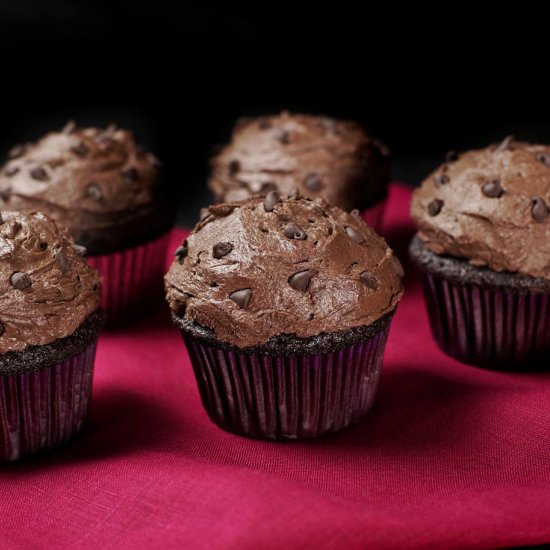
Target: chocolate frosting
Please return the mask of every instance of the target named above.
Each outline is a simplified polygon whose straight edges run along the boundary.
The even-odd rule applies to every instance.
[[[0,208],[25,212],[38,211],[44,212],[68,227],[77,242],[87,247],[89,253],[102,253],[130,245],[145,238],[153,238],[169,227],[171,220],[158,194],[158,160],[137,145],[131,132],[110,127],[105,130],[94,128],[78,128],[70,124],[63,131],[49,133],[35,143],[14,147],[9,153],[10,158],[0,171]]]
[[[234,128],[230,143],[212,159],[212,174],[208,184],[217,201],[229,202],[276,190],[285,196],[297,189],[302,195],[314,198],[320,196],[326,198],[329,202],[346,210],[370,206],[385,195],[389,174],[389,151],[380,141],[368,136],[358,123],[317,116],[283,113],[279,115],[241,121]]]
[[[30,346],[47,344],[70,335],[94,312],[100,307],[101,279],[98,273],[89,266],[81,255],[83,251],[75,245],[67,230],[42,213],[22,214],[15,212],[1,211],[0,231],[0,353],[23,350]]]
[[[495,271],[507,271],[532,277],[550,279],[550,220],[548,216],[550,201],[550,146],[521,143],[507,137],[501,144],[457,155],[451,154],[448,160],[430,175],[414,193],[412,204],[412,214],[418,226],[418,234],[428,249],[437,254],[464,258],[475,266],[486,266]]]
[[[394,309],[402,294],[401,266],[384,240],[358,217],[331,206],[323,199],[314,200],[297,197],[280,200],[274,192],[265,197],[255,197],[244,201],[211,206],[208,213],[176,252],[176,258],[165,279],[168,300],[176,318],[187,319],[209,330],[221,341],[243,348],[263,344],[272,337],[287,334],[305,338],[369,325]]]

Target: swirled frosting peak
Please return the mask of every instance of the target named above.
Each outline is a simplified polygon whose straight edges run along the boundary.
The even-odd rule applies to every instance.
[[[495,271],[507,271],[537,278],[550,278],[550,146],[518,142],[509,137],[501,143],[483,149],[448,155],[447,161],[432,173],[413,194],[412,213],[418,227],[418,233],[428,249],[437,254],[465,258],[474,266],[486,266]]]
[[[99,274],[88,265],[82,255],[82,247],[75,245],[67,230],[42,213],[23,214],[3,210],[0,214],[0,353],[23,350],[29,346],[48,344],[58,339],[71,335],[100,305],[101,281]]]
[[[303,338],[368,326],[394,309],[402,294],[401,267],[386,242],[357,216],[328,205],[324,199],[311,200],[297,196],[281,199],[274,191],[263,197],[255,197],[239,202],[213,205],[188,238],[176,251],[176,258],[166,277],[167,298],[175,314],[212,331],[219,340],[243,348],[261,345],[273,337],[288,334]]]

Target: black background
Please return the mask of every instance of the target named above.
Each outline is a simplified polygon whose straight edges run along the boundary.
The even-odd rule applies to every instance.
[[[513,132],[518,138],[550,142],[550,54],[549,41],[550,3],[542,1],[505,2],[377,3],[334,3],[329,7],[299,7],[289,2],[247,4],[142,0],[133,2],[16,0],[0,3],[0,26],[2,111],[0,145],[3,153],[14,143],[36,138],[49,129],[62,127],[67,118],[75,118],[80,125],[116,123],[134,129],[139,141],[152,148],[165,163],[165,178],[178,195],[181,222],[192,223],[200,206],[208,200],[205,183],[211,146],[224,139],[237,116],[278,111],[282,108],[359,119],[372,132],[386,141],[394,153],[394,177],[416,183],[450,150],[481,146]]]

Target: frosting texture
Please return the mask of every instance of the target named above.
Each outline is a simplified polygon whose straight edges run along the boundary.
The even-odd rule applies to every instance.
[[[0,209],[27,212],[42,211],[68,227],[77,242],[87,247],[91,253],[101,253],[132,244],[136,240],[158,232],[170,224],[158,192],[159,163],[154,156],[137,146],[130,131],[110,127],[105,130],[94,128],[79,128],[69,123],[62,131],[49,133],[36,142],[14,147],[9,154],[10,158],[0,171]]]
[[[29,346],[48,344],[60,338],[71,335],[100,306],[101,279],[98,273],[88,266],[82,255],[83,249],[75,244],[67,230],[42,213],[32,213],[27,215],[2,210],[0,225],[0,353],[23,350]]]
[[[241,121],[234,128],[230,142],[211,160],[212,170],[209,187],[218,201],[229,202],[276,190],[285,195],[297,190],[304,196],[313,198],[321,196],[333,204],[347,210],[369,206],[385,195],[389,174],[389,151],[381,142],[367,135],[360,125],[354,122],[337,120],[326,117],[284,113],[279,115]]]
[[[288,334],[300,337],[309,337],[369,325],[394,309],[402,294],[401,266],[386,243],[358,217],[331,206],[323,199],[312,200],[299,197],[280,199],[277,193],[271,192],[265,197],[256,197],[239,202],[214,205],[176,252],[176,257],[165,279],[168,301],[176,316],[193,321],[210,330],[222,341],[243,348],[259,345],[273,337]]]
[[[414,193],[411,211],[418,228],[418,234],[428,249],[437,254],[465,258],[474,266],[486,266],[495,271],[507,271],[533,277],[550,279],[550,221],[549,217],[550,195],[550,146],[528,144],[507,138],[500,144],[458,155],[448,154],[448,160],[430,175]]]

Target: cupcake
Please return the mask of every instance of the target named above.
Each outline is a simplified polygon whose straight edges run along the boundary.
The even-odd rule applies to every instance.
[[[167,298],[190,355],[204,406],[213,421],[225,430],[252,437],[279,439],[314,437],[326,432],[339,430],[356,421],[368,411],[374,399],[390,322],[402,293],[401,266],[384,240],[358,217],[331,206],[323,199],[312,200],[296,196],[282,199],[273,191],[266,196],[210,206],[207,214],[177,250],[175,260],[165,279]]]
[[[291,114],[283,111],[280,115],[240,121],[233,131],[230,142],[212,160],[212,173],[208,184],[217,202],[229,202],[244,199],[257,194],[264,195],[276,189],[283,197],[297,190],[304,196],[312,198],[323,197],[331,203],[347,211],[358,209],[363,211],[364,220],[376,229],[381,226],[389,176],[389,152],[386,146],[376,139],[368,136],[358,123],[318,116]]]
[[[104,279],[102,303],[110,320],[119,320],[144,309],[155,298],[162,296],[162,279],[170,229],[173,219],[160,195],[158,182],[159,166],[154,156],[136,145],[131,132],[110,127],[105,130],[94,128],[79,128],[70,123],[60,132],[51,132],[35,143],[14,147],[9,154],[9,160],[0,171],[0,208],[25,212],[42,211],[69,228],[76,242],[87,249],[89,263],[101,273]]]
[[[521,143],[508,138],[500,144],[458,155],[450,154],[447,161],[428,177],[414,193],[411,211],[419,230],[410,247],[412,258],[424,274],[424,288],[431,325],[435,339],[443,351],[466,363],[494,369],[525,369],[547,363],[550,350],[550,221],[548,217],[550,201],[550,146]]]
[[[90,402],[94,359],[98,334],[103,322],[104,315],[100,307],[101,279],[98,273],[88,266],[68,232],[48,217],[40,213],[23,214],[5,211],[0,214],[0,461],[15,460],[34,452],[51,448],[66,441],[80,429]]]

